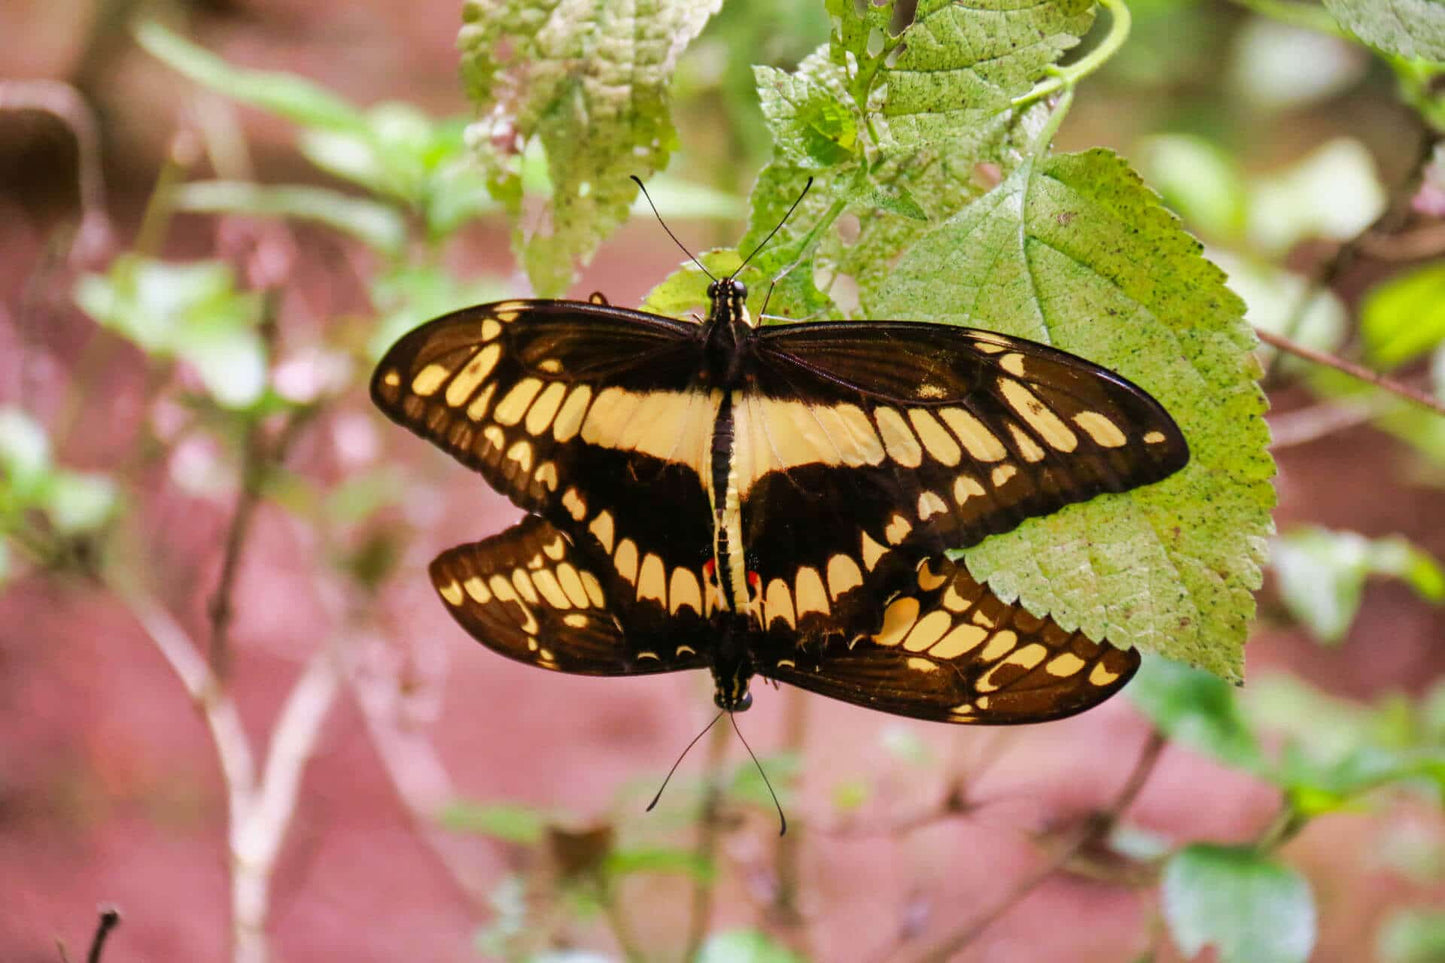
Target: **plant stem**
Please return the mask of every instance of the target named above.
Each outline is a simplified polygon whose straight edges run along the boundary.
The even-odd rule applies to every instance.
[[[1261,340],[1281,350],[1318,364],[1332,368],[1382,389],[1438,414],[1445,415],[1445,402],[1423,391],[1344,359],[1299,344],[1284,337],[1259,329],[1255,330]]]
[[[976,939],[991,925],[1009,912],[1035,889],[1068,863],[1087,847],[1104,839],[1147,784],[1167,743],[1167,737],[1157,729],[1151,731],[1128,777],[1109,807],[1081,823],[1045,864],[1016,883],[1001,902],[975,919],[939,940],[910,959],[915,963],[945,963]]]
[[[699,866],[713,867],[720,828],[721,777],[728,741],[727,726],[715,726],[708,741],[705,781],[697,828],[696,859]],[[683,960],[688,963],[698,958],[710,924],[714,896],[713,881],[716,875],[715,870],[700,875],[694,882],[689,919],[687,942]]]
[[[1036,84],[1034,88],[1012,101],[1011,107],[1017,110],[1043,99],[1060,90],[1071,89],[1082,79],[1095,71],[1116,54],[1128,38],[1133,18],[1123,0],[1100,0],[1100,5],[1109,12],[1111,19],[1110,30],[1097,47],[1074,63],[1067,66],[1051,68],[1048,77]]]

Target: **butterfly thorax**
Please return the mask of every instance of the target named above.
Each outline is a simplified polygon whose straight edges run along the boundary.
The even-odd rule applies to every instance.
[[[711,306],[704,330],[706,339],[704,381],[711,386],[727,389],[738,387],[743,379],[749,346],[755,338],[755,331],[746,307],[746,287],[742,282],[731,279],[711,283],[708,290]]]

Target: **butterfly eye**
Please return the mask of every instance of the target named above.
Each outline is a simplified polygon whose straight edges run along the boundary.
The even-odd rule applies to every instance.
[[[707,293],[710,298],[718,296],[718,282],[714,281],[708,284]]]
[[[738,280],[732,280],[731,287],[734,297],[741,299],[745,298],[747,293],[746,285],[742,282]]]

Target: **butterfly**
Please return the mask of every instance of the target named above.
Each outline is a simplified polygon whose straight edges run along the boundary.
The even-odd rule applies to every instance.
[[[711,282],[706,319],[680,319],[613,306],[596,294],[589,300],[510,300],[470,307],[430,321],[401,338],[379,362],[370,389],[384,414],[457,458],[530,514],[502,534],[444,552],[429,568],[435,589],[463,629],[503,656],[544,668],[599,677],[710,669],[718,707],[734,713],[749,708],[754,675],[893,714],[955,723],[1026,724],[1079,713],[1116,693],[1141,664],[1137,652],[1095,641],[1002,600],[946,554],[1070,504],[1160,481],[1188,463],[1189,449],[1175,421],[1151,395],[1112,371],[1043,344],[960,326],[904,321],[812,322],[756,326],[747,309],[747,288],[734,274]]]

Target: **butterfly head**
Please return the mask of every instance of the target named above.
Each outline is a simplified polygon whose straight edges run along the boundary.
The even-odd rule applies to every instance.
[[[745,283],[735,278],[730,277],[712,281],[709,285],[707,291],[709,299],[714,302],[722,301],[737,304],[745,303],[747,296],[747,289]]]
[[[729,677],[715,676],[715,703],[720,709],[732,713],[745,711],[752,705],[753,697],[749,690],[749,677],[752,672],[744,672],[741,667]]]

